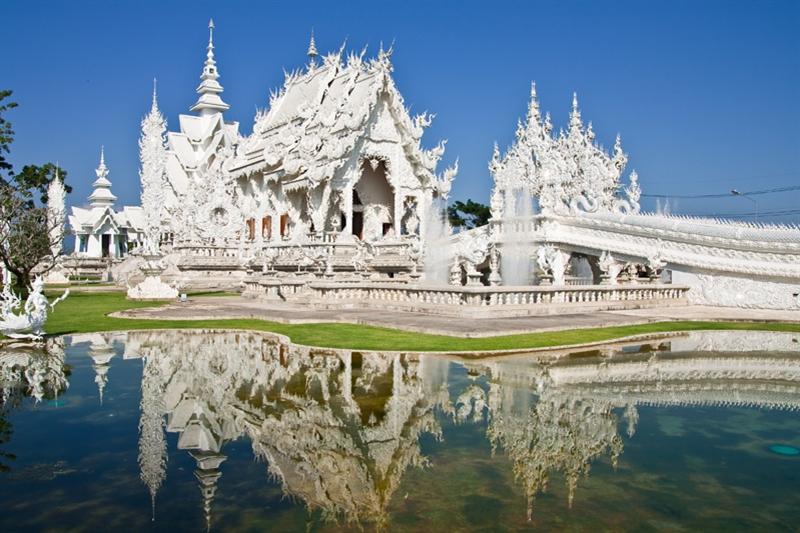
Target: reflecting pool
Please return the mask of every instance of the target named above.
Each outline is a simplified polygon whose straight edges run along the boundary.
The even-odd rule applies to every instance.
[[[0,531],[82,530],[347,531],[690,530],[738,530],[795,531],[800,527],[800,334],[711,332],[666,337],[646,343],[611,345],[576,353],[556,352],[475,359],[447,355],[326,350],[292,345],[281,337],[251,332],[152,331],[68,336],[40,346],[6,343],[0,348]]]

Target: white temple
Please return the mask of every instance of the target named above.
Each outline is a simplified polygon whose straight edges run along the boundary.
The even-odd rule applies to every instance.
[[[425,114],[411,118],[392,79],[391,51],[380,51],[376,59],[366,60],[363,53],[344,56],[344,49],[319,59],[313,39],[308,50],[309,63],[299,71],[287,74],[283,89],[271,95],[269,110],[257,112],[251,136],[241,136],[237,122],[225,122],[224,113],[229,107],[221,98],[222,89],[214,56],[213,22],[196,102],[190,109],[196,114],[179,116],[180,131],[167,133],[166,167],[163,219],[169,220],[169,233],[173,234],[175,247],[260,245],[264,243],[353,242],[353,236],[368,242],[394,242],[422,231],[421,223],[434,198],[446,195],[456,169],[450,169],[440,176],[434,172],[444,149],[444,143],[428,151],[419,142],[432,117]]]
[[[111,183],[108,178],[109,171],[105,163],[103,150],[101,150],[100,162],[95,172],[97,177],[93,184],[93,191],[89,198],[89,208],[72,207],[72,213],[68,218],[75,240],[74,254],[79,257],[112,259],[125,257],[129,250],[140,243],[143,224],[143,209],[137,206],[124,206],[119,212],[113,208],[117,198],[111,191]]]
[[[241,134],[238,123],[224,120],[229,106],[222,98],[211,21],[206,56],[192,113],[179,115],[179,131],[168,131],[154,92],[151,110],[143,119],[140,142],[142,206],[115,213],[105,166],[101,163],[90,210],[74,209],[70,221],[77,235],[76,254],[121,257],[132,242],[142,243],[141,254],[163,258],[164,281],[174,287],[244,289],[246,297],[301,301],[312,306],[357,305],[471,316],[508,316],[691,303],[773,309],[800,309],[800,228],[640,212],[641,191],[635,171],[622,180],[627,158],[618,139],[610,153],[597,144],[592,124],[584,125],[575,95],[567,129],[556,133],[548,115],[542,117],[534,84],[526,119],[518,124],[515,141],[503,155],[496,146],[489,166],[493,179],[490,224],[454,235],[445,222],[444,209],[458,164],[437,173],[445,142],[426,150],[420,141],[433,116],[410,114],[394,82],[390,51],[381,50],[373,60],[341,49],[320,58],[312,35],[305,67],[286,75],[283,87],[271,95],[268,109],[256,111],[251,135]]]

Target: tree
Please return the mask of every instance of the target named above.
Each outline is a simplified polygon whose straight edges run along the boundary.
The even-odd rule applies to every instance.
[[[487,224],[491,216],[490,208],[486,205],[468,199],[466,203],[458,201],[448,207],[447,210],[448,217],[451,227],[456,228],[470,229]]]
[[[63,220],[53,221],[47,212],[48,189],[56,176],[63,181],[68,174],[51,163],[40,165],[26,165],[16,174],[4,155],[9,153],[14,134],[11,124],[2,114],[18,105],[14,102],[4,102],[13,92],[4,89],[0,93],[0,259],[8,270],[15,275],[17,286],[25,292],[31,287],[32,272],[38,266],[44,273],[52,268],[61,251],[52,240],[62,232],[54,224],[63,225]],[[72,188],[64,183],[65,192],[70,192]]]

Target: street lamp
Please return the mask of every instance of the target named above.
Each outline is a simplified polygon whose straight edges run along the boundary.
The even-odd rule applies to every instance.
[[[758,206],[758,202],[754,199],[748,195],[744,193],[742,193],[736,189],[732,189],[730,193],[734,196],[739,196],[747,199],[754,203],[755,209],[755,222],[758,222],[758,215],[759,211]]]

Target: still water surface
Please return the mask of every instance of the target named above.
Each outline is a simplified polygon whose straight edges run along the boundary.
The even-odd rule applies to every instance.
[[[599,530],[729,530],[797,531],[800,525],[800,347],[797,334],[729,332],[695,333],[645,344],[609,347],[546,360],[532,354],[470,361],[439,355],[337,351],[297,347],[271,335],[241,332],[148,332],[72,336],[49,341],[45,349],[8,344],[0,348],[0,531],[85,530],[337,531],[342,530],[438,531]]]

